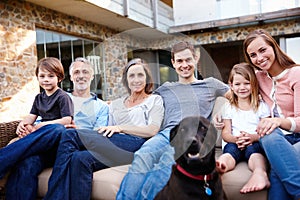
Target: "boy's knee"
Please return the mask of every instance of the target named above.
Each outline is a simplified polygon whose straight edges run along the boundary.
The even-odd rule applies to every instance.
[[[57,132],[62,132],[66,130],[67,129],[63,126],[65,125],[59,124],[53,124],[56,126],[54,127]]]
[[[45,126],[46,129],[46,126],[49,130],[50,129],[55,132],[61,132],[65,131],[66,127],[65,129],[64,125],[60,124],[49,124]]]

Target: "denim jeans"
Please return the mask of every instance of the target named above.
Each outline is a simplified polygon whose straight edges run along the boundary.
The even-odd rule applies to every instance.
[[[134,155],[134,159],[130,168],[128,172],[125,176],[122,182],[116,198],[118,200],[129,200],[136,199],[140,200],[145,199],[154,199],[156,195],[167,183],[169,179],[171,172],[172,165],[175,163],[174,158],[174,149],[170,146],[169,141],[169,134],[171,130],[167,129],[160,132],[156,135],[143,144],[143,145]]]
[[[39,158],[39,156],[32,156],[28,158],[27,158],[19,163],[11,170],[10,174],[6,183],[6,190],[5,194],[6,196],[6,200],[29,200],[36,199],[37,195],[38,181],[38,176],[39,174],[42,170],[42,163]],[[20,187],[21,185],[25,186],[27,187]]]
[[[51,124],[42,127],[36,131],[17,141],[1,149],[0,150],[0,178],[3,178],[4,175],[20,161],[25,159],[31,156],[45,153],[57,145],[59,142],[61,134],[65,129],[63,125],[55,124]]]
[[[95,131],[87,130],[82,130],[68,129],[62,136],[62,138],[58,148],[56,161],[48,185],[48,191],[44,199],[55,199],[74,200],[91,199],[93,172],[109,167],[127,164],[131,163],[133,159],[133,152],[139,149],[140,147],[146,140],[142,138],[124,134],[114,134],[111,138],[104,137]]]
[[[10,169],[10,174],[8,180],[6,184],[6,199],[11,200],[19,199],[26,200],[36,199],[37,192],[38,178],[37,178],[39,174],[43,169],[52,165],[55,158],[55,155],[60,138],[61,134],[65,129],[63,125],[55,124],[51,124],[42,127],[36,131],[21,139],[1,149],[0,150],[0,177],[3,177]],[[27,186],[25,187],[19,187],[21,186]]]
[[[232,143],[227,143],[224,147],[223,153],[228,153],[235,159],[236,163],[240,163],[239,162],[244,160],[248,161],[250,157],[253,153],[259,153],[264,155],[263,149],[262,148],[259,144],[258,142],[255,142],[248,146],[243,150],[240,150],[237,145],[238,144]]]
[[[296,133],[287,135],[283,135],[280,129],[275,129],[272,133],[261,138],[260,142],[270,163],[271,167],[270,178],[271,185],[268,196],[268,200],[286,200],[293,199],[297,200],[300,199],[300,156],[294,145],[295,144],[300,141],[300,134]]]

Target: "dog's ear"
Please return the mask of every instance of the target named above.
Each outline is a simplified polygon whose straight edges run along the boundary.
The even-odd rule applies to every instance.
[[[171,129],[170,133],[170,137],[169,141],[171,142],[176,135],[179,127],[179,124],[175,126]]]

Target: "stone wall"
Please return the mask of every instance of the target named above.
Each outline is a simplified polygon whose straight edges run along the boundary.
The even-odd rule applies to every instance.
[[[36,41],[36,34],[35,29],[38,27],[82,37],[100,42],[115,34],[116,32],[106,27],[85,21],[75,17],[69,16],[20,0],[18,0],[0,1],[0,121],[9,121],[15,119],[21,119],[29,113],[34,97],[39,91],[38,83],[34,74],[37,62]]]
[[[220,43],[236,41],[244,40],[248,33],[254,30],[259,28],[267,30],[272,36],[285,36],[287,35],[300,33],[300,20],[298,19],[291,19],[289,20],[277,21],[277,22],[261,24],[262,25],[241,26],[243,27],[229,28],[224,30],[214,31],[204,33],[200,33],[191,35],[189,36],[191,37],[195,40],[196,44],[207,44]]]

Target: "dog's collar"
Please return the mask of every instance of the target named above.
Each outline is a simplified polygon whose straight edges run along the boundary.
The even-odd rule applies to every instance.
[[[212,180],[213,177],[212,174],[204,175],[193,175],[188,172],[179,165],[177,163],[176,167],[178,170],[179,171],[183,174],[193,179],[198,180],[205,181],[209,180]]]

